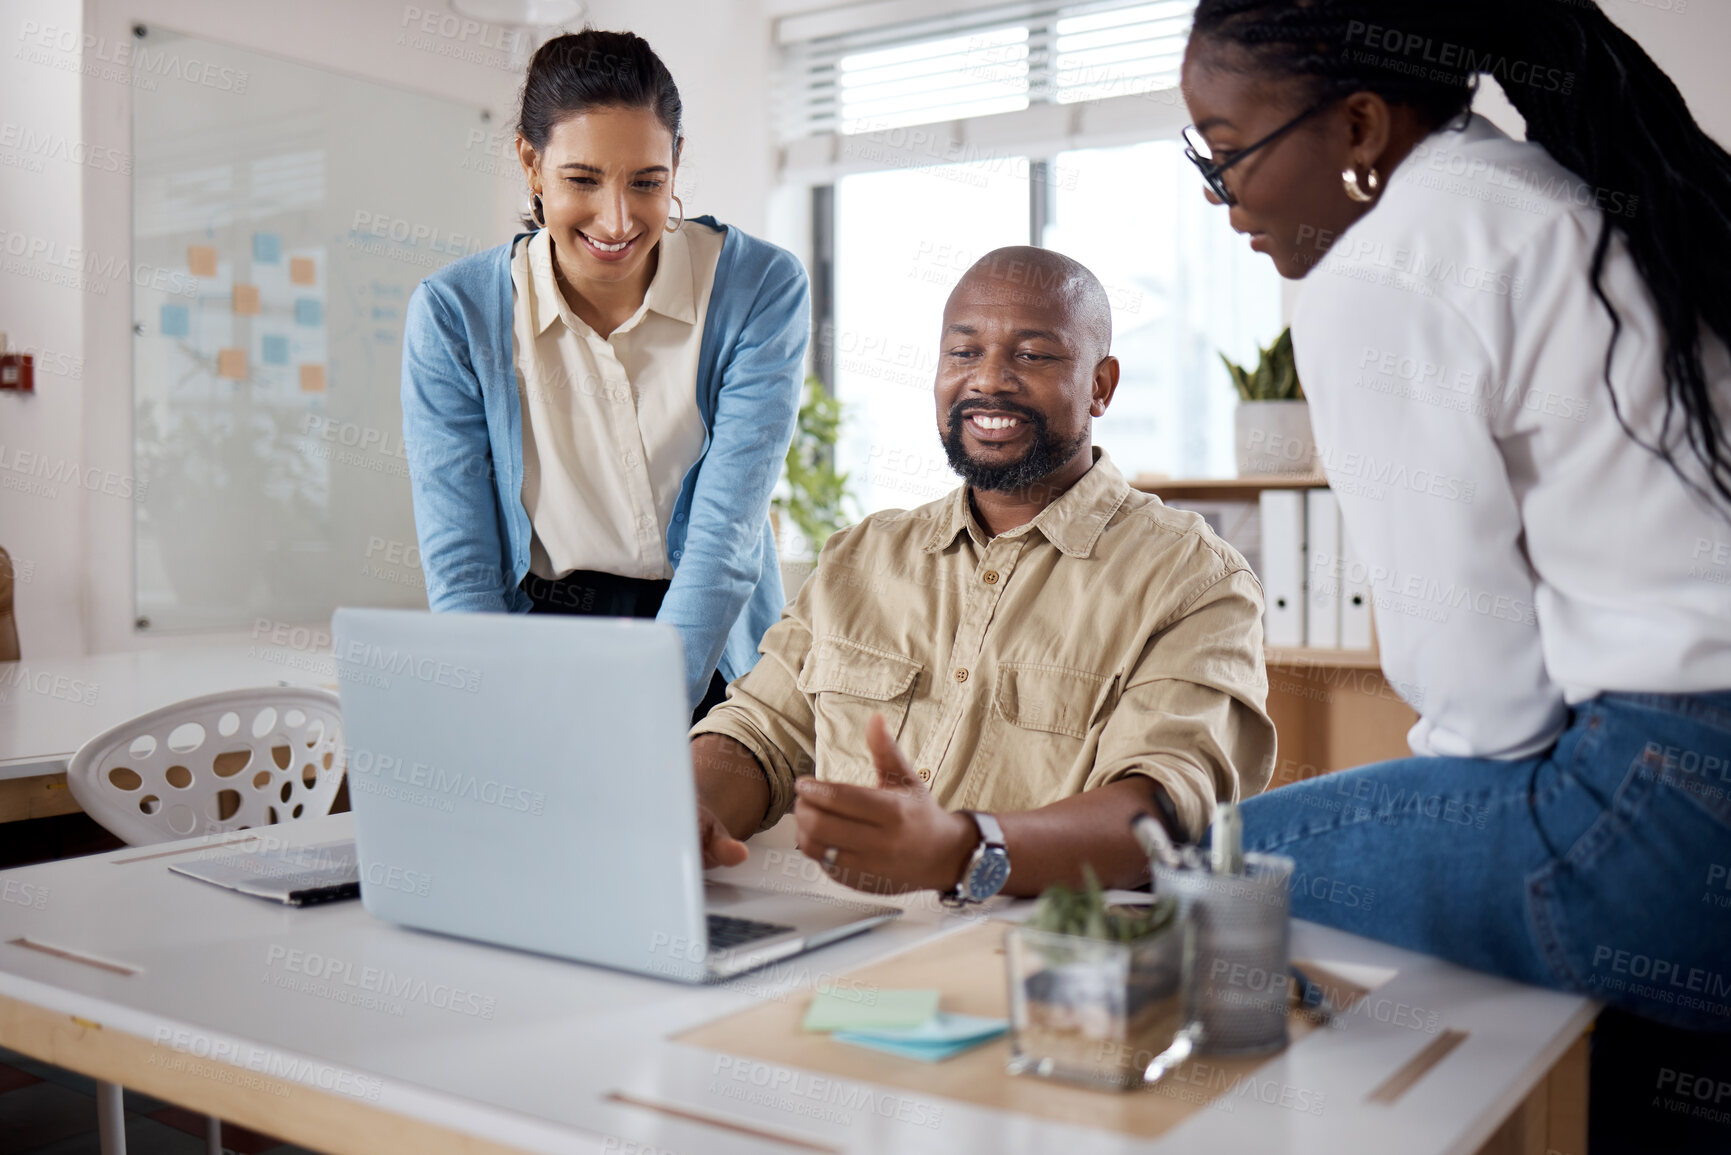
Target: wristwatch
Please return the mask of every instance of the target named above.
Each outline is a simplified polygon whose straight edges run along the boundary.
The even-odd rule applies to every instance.
[[[1006,883],[1010,873],[1010,861],[1000,825],[992,815],[971,811],[963,811],[978,827],[981,838],[963,871],[961,878],[953,889],[940,895],[941,902],[946,906],[957,907],[984,902],[999,892]]]

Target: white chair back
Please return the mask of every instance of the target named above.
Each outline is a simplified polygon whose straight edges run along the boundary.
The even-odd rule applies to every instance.
[[[262,826],[328,814],[341,784],[343,751],[340,704],[336,693],[316,688],[269,687],[220,692],[160,708],[115,726],[89,740],[73,755],[67,782],[79,805],[95,820],[130,845],[144,845],[194,836]]]

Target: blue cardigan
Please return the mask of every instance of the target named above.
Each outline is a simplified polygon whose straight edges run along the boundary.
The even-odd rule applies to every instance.
[[[695,388],[706,435],[700,457],[684,478],[665,541],[675,574],[657,619],[678,626],[684,642],[689,700],[700,701],[716,668],[730,681],[754,666],[761,637],[780,615],[784,601],[768,507],[796,423],[810,323],[809,283],[798,259],[781,249],[703,216],[694,222],[726,231],[704,327]],[[530,602],[518,586],[528,571],[531,524],[521,499],[523,472],[521,412],[514,365],[511,254],[513,242],[456,261],[421,282],[406,312],[401,397],[417,530],[430,607],[436,611],[528,612]]]

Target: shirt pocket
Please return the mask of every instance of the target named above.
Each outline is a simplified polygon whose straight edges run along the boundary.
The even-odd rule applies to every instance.
[[[821,779],[876,785],[876,776],[865,740],[866,725],[873,712],[883,716],[890,734],[899,739],[923,664],[899,654],[845,638],[824,635],[815,642],[797,678],[796,688],[811,698],[817,753],[817,774]]]
[[[993,712],[1000,718],[1021,729],[1064,736],[1079,742],[1086,740],[1095,720],[1103,711],[1115,679],[1071,668],[1027,663],[1004,662],[1000,664],[992,704]]]

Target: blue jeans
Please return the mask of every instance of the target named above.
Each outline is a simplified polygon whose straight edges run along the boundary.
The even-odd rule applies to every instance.
[[[1540,757],[1512,762],[1464,758],[1411,758],[1376,764],[1283,787],[1244,802],[1245,848],[1288,855],[1297,861],[1292,887],[1293,915],[1533,984],[1590,995],[1644,1017],[1689,1029],[1731,1031],[1731,695],[1730,691],[1690,695],[1609,693],[1579,705],[1555,747]]]

